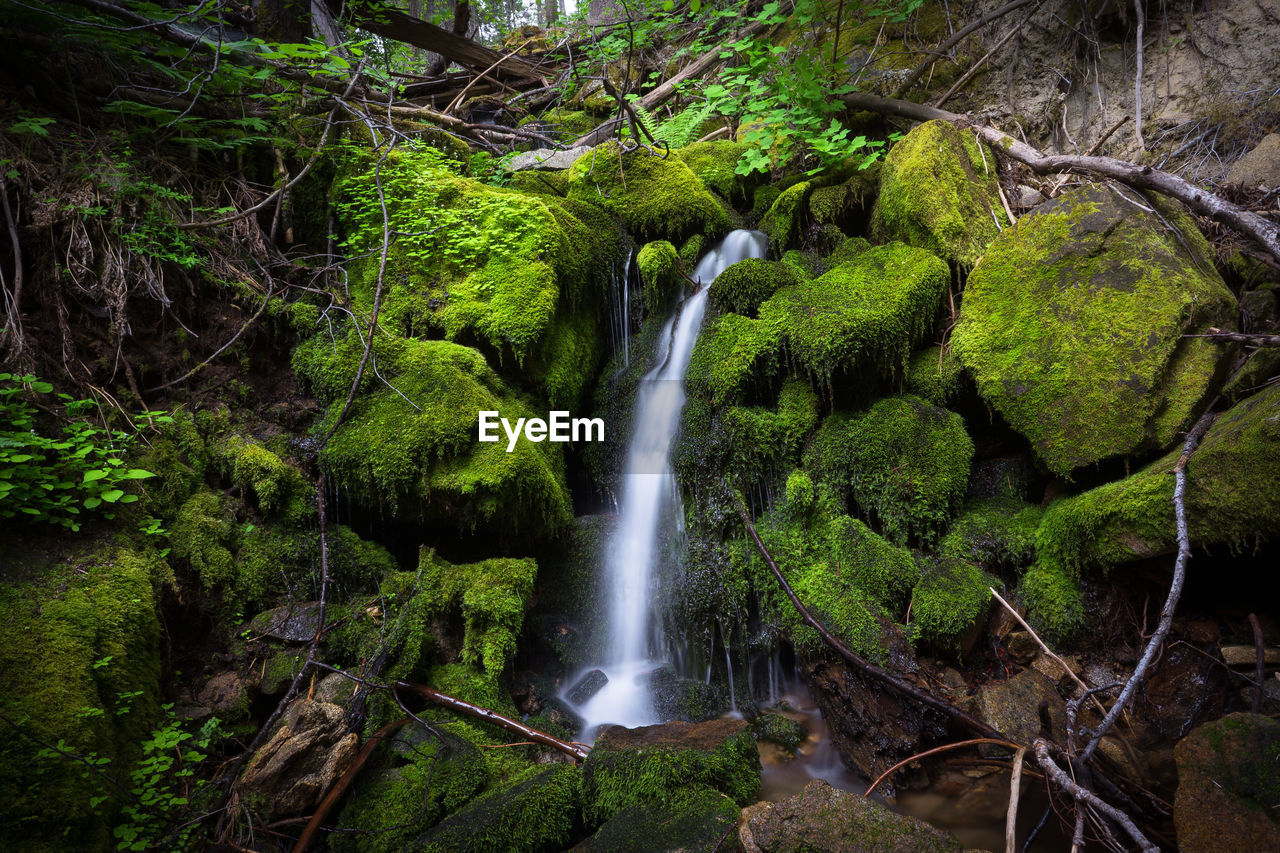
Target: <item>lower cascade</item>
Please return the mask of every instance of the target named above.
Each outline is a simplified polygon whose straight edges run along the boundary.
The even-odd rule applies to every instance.
[[[680,524],[679,496],[668,457],[685,401],[684,378],[704,315],[710,284],[729,266],[747,258],[764,258],[768,240],[762,232],[738,229],[729,234],[702,257],[691,276],[700,287],[684,300],[662,330],[656,350],[657,363],[641,380],[634,407],[634,429],[627,452],[617,527],[605,556],[604,575],[610,611],[604,661],[596,668],[609,680],[577,709],[584,721],[583,738],[590,740],[601,725],[641,726],[658,722],[646,676],[663,664],[655,658],[654,620],[651,605],[653,580],[664,524]],[[568,682],[576,686],[586,673]]]

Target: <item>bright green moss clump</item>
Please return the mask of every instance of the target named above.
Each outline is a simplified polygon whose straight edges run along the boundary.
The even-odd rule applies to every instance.
[[[686,382],[692,394],[719,404],[736,399],[753,380],[772,376],[776,373],[780,359],[781,340],[772,327],[755,320],[733,313],[725,313],[711,319],[704,324],[690,358]]]
[[[1221,351],[1208,340],[1184,337],[1212,325],[1230,326],[1236,313],[1235,300],[1215,271],[1206,244],[1188,217],[1170,203],[1148,198],[1156,213],[1107,187],[1088,186],[1073,191],[1029,214],[994,242],[969,277],[960,319],[952,339],[955,355],[974,377],[980,394],[1024,435],[1051,471],[1064,476],[1082,465],[1139,450],[1167,447],[1190,422],[1213,383]]]
[[[681,789],[680,795],[669,805],[660,807],[642,802],[625,807],[606,822],[596,834],[574,848],[575,853],[634,853],[638,851],[663,851],[667,853],[723,849],[729,846],[725,842],[735,830],[742,810],[738,804],[720,792],[704,785]]]
[[[810,182],[800,182],[784,190],[773,200],[771,205],[760,221],[759,228],[768,236],[770,249],[777,255],[796,245],[802,239],[807,211],[807,201],[811,187]]]
[[[729,438],[730,470],[751,479],[758,478],[769,465],[796,461],[804,438],[818,424],[818,401],[816,393],[803,381],[793,379],[785,382],[779,396],[779,402],[776,411],[758,407],[731,407],[723,414]]]
[[[781,289],[760,307],[759,318],[766,341],[772,336],[784,337],[789,352],[808,373],[823,383],[829,383],[837,372],[873,367],[888,375],[904,367],[913,344],[931,328],[951,276],[945,264],[929,253],[897,243],[860,252],[850,263],[836,267],[815,280]]]
[[[333,481],[369,506],[378,506],[394,516],[442,521],[463,529],[494,523],[504,533],[545,537],[570,519],[570,502],[564,482],[561,444],[521,441],[507,454],[505,442],[478,443],[475,412],[494,410],[511,420],[534,415],[531,407],[508,389],[476,350],[444,341],[376,338],[375,348],[381,375],[393,388],[366,371],[364,393],[358,395],[347,416],[320,456]],[[294,366],[322,401],[331,404],[320,430],[339,412],[364,348],[354,332],[335,344],[315,337],[295,351]]]
[[[880,192],[872,214],[872,233],[878,240],[900,240],[966,266],[973,266],[986,247],[1009,222],[998,196],[996,158],[970,132],[958,130],[946,121],[934,120],[917,126],[888,152],[881,170]]]
[[[637,804],[672,806],[691,786],[704,785],[718,790],[741,806],[754,802],[760,788],[760,763],[755,737],[744,721],[724,719],[695,724],[672,723],[635,729],[611,728],[600,737],[583,765],[583,791],[587,824],[599,825],[625,808]]]
[[[643,289],[643,301],[648,315],[662,314],[668,309],[677,297],[684,282],[676,249],[670,242],[663,240],[648,243],[637,253],[636,262],[640,273]]]
[[[616,143],[607,143],[580,157],[569,171],[569,198],[598,205],[621,219],[632,236],[647,240],[666,239],[676,244],[694,233],[702,233],[711,238],[719,236],[729,228],[729,218],[723,203],[712,194],[688,166],[676,156],[661,157],[643,150],[627,155],[621,155]]]
[[[915,397],[907,396],[879,400],[867,413],[851,420],[837,413],[826,419],[806,450],[806,466],[840,494],[848,494],[865,513],[878,520],[887,538],[900,543],[913,539],[930,543],[942,532],[958,510],[965,492],[974,449],[959,415],[932,406]]]
[[[552,853],[565,849],[572,841],[581,821],[582,783],[583,771],[574,765],[562,763],[529,768],[504,785],[481,796],[419,838],[411,848],[426,853],[488,853],[497,849],[514,853]]]
[[[905,390],[937,406],[946,406],[954,402],[960,395],[965,384],[963,368],[948,348],[935,345],[916,352],[909,361],[905,381]]]
[[[924,572],[915,588],[912,600],[911,637],[920,639],[937,648],[958,652],[962,651],[965,638],[986,615],[991,598],[990,588],[999,584],[998,580],[973,564],[954,559],[945,559]]]
[[[759,306],[777,291],[797,282],[797,277],[791,268],[784,263],[757,259],[746,259],[730,266],[719,275],[711,286],[708,297],[712,304],[722,311],[728,311],[750,317],[756,316]]]
[[[968,505],[965,511],[954,523],[940,544],[940,552],[945,555],[970,562],[992,571],[1018,570],[1034,561],[1037,530],[1043,513],[1040,507],[1009,498],[994,498]]]
[[[1199,547],[1223,544],[1236,548],[1280,534],[1280,468],[1274,461],[1280,458],[1280,386],[1273,386],[1240,403],[1217,418],[1187,465],[1186,507],[1191,544]],[[1103,568],[1175,550],[1176,539],[1172,499],[1175,476],[1171,473],[1182,452],[1177,446],[1170,453],[1130,477],[1054,503],[1046,512],[1037,536],[1040,553],[1073,570]]]
[[[1054,562],[1042,560],[1031,567],[1023,577],[1018,587],[1018,596],[1027,604],[1027,619],[1048,642],[1065,643],[1073,639],[1088,623],[1083,593],[1077,578]]]
[[[731,203],[744,202],[750,198],[753,178],[735,173],[736,165],[748,147],[744,144],[725,140],[694,143],[674,152],[706,186]]]
[[[48,553],[6,546],[0,552],[6,571],[0,587],[0,713],[21,731],[8,728],[0,748],[0,793],[5,798],[0,821],[7,849],[43,851],[111,849],[112,843],[108,817],[120,803],[118,789],[78,762],[42,749],[42,745],[60,744],[65,753],[103,761],[99,767],[109,778],[127,780],[144,739],[159,716],[161,662],[156,590],[170,575],[167,564],[152,554],[104,540],[75,540],[66,552]]]

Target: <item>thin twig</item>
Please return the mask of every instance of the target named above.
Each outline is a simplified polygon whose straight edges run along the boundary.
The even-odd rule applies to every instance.
[[[1258,619],[1255,613],[1249,613],[1248,618],[1251,626],[1254,639],[1256,656],[1256,678],[1253,698],[1252,713],[1257,714],[1261,713],[1265,672],[1265,650],[1262,630]]]
[[[939,753],[968,746],[984,744],[993,744],[1007,747],[1016,750],[1019,760],[1025,752],[1025,747],[1002,738],[991,738],[983,737],[961,741],[932,748],[904,759],[891,766],[873,781],[864,793],[864,797],[869,797],[880,785],[884,781],[896,771],[909,764],[920,759]]]
[[[1100,799],[1097,795],[1078,784],[1060,767],[1051,758],[1047,741],[1042,738],[1036,738],[1033,747],[1038,761],[1053,782],[1073,797],[1081,808],[1086,804],[1105,815],[1124,829],[1144,853],[1158,853],[1159,848],[1148,840],[1132,820],[1123,812]]]
[[[1018,806],[1019,802],[1023,759],[1026,753],[1026,747],[1019,747],[1014,757],[1011,772],[1009,802],[1006,817],[1005,833],[1006,853],[1015,853],[1016,845],[1016,829]]]

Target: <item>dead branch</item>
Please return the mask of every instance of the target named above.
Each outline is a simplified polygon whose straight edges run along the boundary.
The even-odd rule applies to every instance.
[[[1143,44],[1145,23],[1144,0],[1133,0],[1136,17],[1136,66],[1134,86],[1135,136],[1139,150],[1145,149],[1145,145],[1142,132],[1142,81],[1144,61],[1144,48]]]
[[[979,59],[932,105],[936,108],[940,108],[970,79],[980,70],[982,66],[1014,36],[1018,34],[1043,3],[1042,0],[1036,6],[986,53]]]
[[[393,686],[393,690],[408,691],[424,697],[437,704],[485,721],[519,734],[534,742],[554,748],[580,761],[586,759],[590,749],[582,744],[570,743],[511,719],[496,712],[448,695],[427,686],[398,681]]]
[[[1067,672],[1069,676],[1080,688],[1088,693],[1089,688],[1066,662],[1051,650],[1031,627],[1022,617],[992,586],[989,590],[995,598],[1031,636],[1032,638],[1049,657],[1057,663]],[[1098,703],[1099,710],[1106,710]]]
[[[1005,835],[1006,847],[1006,853],[1015,853],[1016,847],[1016,829],[1018,806],[1019,802],[1023,759],[1026,753],[1026,747],[1020,747],[1015,754],[1011,770],[1009,802],[1006,817]]]
[[[994,128],[977,125],[962,115],[910,102],[860,93],[842,95],[842,100],[848,107],[921,121],[939,119],[970,127],[989,144],[1010,158],[1026,165],[1039,174],[1081,172],[1113,179],[1136,189],[1156,191],[1179,200],[1195,212],[1225,224],[1251,237],[1271,256],[1280,261],[1280,225],[1202,189],[1171,173],[1109,157],[1046,154]]]
[[[1209,332],[1202,334],[1188,334],[1183,337],[1195,337],[1206,338],[1226,343],[1233,342],[1259,347],[1280,347],[1280,335],[1252,334],[1232,332],[1210,327]]]
[[[959,30],[949,39],[931,52],[929,57],[914,68],[892,94],[892,98],[901,98],[936,60],[938,56],[945,53],[973,32],[1034,0],[1011,0],[1013,1],[983,16]]]
[[[826,629],[810,612],[799,599],[756,531],[740,494],[736,494],[737,512],[748,534],[767,565],[778,581],[805,623],[816,630],[828,645],[856,669],[871,676],[902,695],[943,713],[954,719],[982,737],[1008,743],[1014,748],[1018,746],[1002,733],[961,709],[897,677],[864,659]]]
[[[1159,853],[1159,848],[1147,839],[1132,820],[1123,812],[1100,799],[1097,795],[1078,784],[1060,767],[1050,758],[1048,742],[1041,738],[1036,738],[1033,745],[1037,760],[1054,783],[1074,798],[1081,809],[1086,804],[1111,819],[1123,829],[1145,853]]]
[[[899,769],[920,759],[943,752],[974,745],[987,744],[993,744],[1007,747],[1015,750],[1019,761],[1024,754],[1026,748],[1015,743],[1001,739],[981,737],[935,747],[903,759],[887,769],[871,783],[864,793],[863,797],[869,797],[880,785],[884,781]]]
[[[1251,626],[1255,644],[1255,650],[1256,658],[1254,692],[1252,706],[1252,713],[1257,714],[1261,713],[1265,672],[1265,648],[1262,630],[1258,619],[1255,613],[1249,613],[1248,618]]]

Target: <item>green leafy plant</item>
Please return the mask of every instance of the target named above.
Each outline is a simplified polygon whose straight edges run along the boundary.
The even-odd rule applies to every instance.
[[[152,472],[127,466],[125,458],[137,432],[104,429],[86,419],[83,414],[96,405],[89,400],[73,401],[68,394],[55,395],[69,420],[60,427],[60,435],[49,435],[37,424],[37,409],[26,397],[52,394],[54,386],[33,376],[1,373],[0,382],[0,448],[0,518],[26,518],[31,521],[53,523],[75,531],[80,529],[83,511],[99,510],[109,519],[114,505],[137,502],[139,495],[126,491],[132,481],[154,477]],[[134,425],[139,430],[147,420],[164,424],[172,419],[160,411],[141,414]]]

